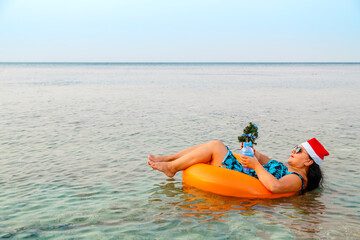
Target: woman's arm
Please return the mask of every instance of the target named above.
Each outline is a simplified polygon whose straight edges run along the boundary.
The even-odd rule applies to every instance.
[[[266,165],[271,159],[265,155],[264,155],[257,151],[253,151],[255,152],[254,155],[258,161],[259,161],[261,165]]]
[[[296,175],[294,174],[290,174],[285,176],[280,179],[275,178],[275,177],[265,170],[265,168],[254,158],[242,155],[241,156],[241,162],[243,167],[248,167],[254,169],[259,179],[266,188],[273,193],[283,193],[299,191],[301,190],[302,183],[300,178]]]

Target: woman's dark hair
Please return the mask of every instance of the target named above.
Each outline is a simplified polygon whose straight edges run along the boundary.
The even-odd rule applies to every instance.
[[[320,185],[322,188],[323,176],[322,178],[322,173],[320,167],[317,163],[314,162],[314,163],[309,166],[309,170],[307,175],[308,181],[307,186],[305,189],[305,191],[311,191],[319,187]]]

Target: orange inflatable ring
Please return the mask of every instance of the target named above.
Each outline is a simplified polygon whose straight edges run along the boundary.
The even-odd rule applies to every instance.
[[[246,198],[273,198],[288,197],[293,195],[297,192],[293,192],[277,194],[270,192],[258,179],[243,173],[228,169],[207,164],[196,164],[184,170],[182,174],[183,181],[187,184],[202,190],[226,196]],[[232,154],[238,159],[239,159],[239,154]]]

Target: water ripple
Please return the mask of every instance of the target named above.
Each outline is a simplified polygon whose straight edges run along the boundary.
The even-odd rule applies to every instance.
[[[359,107],[359,82],[360,70],[358,65],[344,66],[310,65],[283,66],[273,65],[168,65],[125,65],[94,66],[74,65],[0,65],[0,70],[6,70],[7,74],[0,77],[0,189],[0,238],[71,239],[109,239],[113,238],[166,239],[170,238],[187,239],[229,239],[233,238],[268,239],[272,238],[295,239],[329,238],[334,239],[359,239],[360,194],[358,188],[360,165],[356,164],[360,130]],[[322,166],[325,177],[324,188],[300,196],[269,200],[230,198],[208,193],[183,185],[180,172],[171,180],[146,165],[148,154],[170,154],[199,143],[215,139],[223,140],[235,153],[240,148],[236,138],[249,120],[257,122],[260,127],[259,150],[282,162],[287,160],[294,145],[314,136],[320,139],[331,153]]]

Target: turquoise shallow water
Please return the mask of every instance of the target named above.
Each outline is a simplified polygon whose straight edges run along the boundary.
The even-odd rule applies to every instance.
[[[0,64],[0,237],[14,239],[28,238],[41,239],[230,239],[309,239],[313,238],[336,239],[359,239],[360,210],[360,164],[356,154],[359,146],[360,120],[360,64]],[[222,140],[234,153],[239,151],[237,137],[249,121],[258,123],[260,136],[257,150],[283,162],[287,160],[293,146],[315,136],[322,142],[331,154],[322,165],[325,177],[325,187],[298,197],[269,200],[243,199],[224,197],[204,192],[182,184],[181,173],[170,179],[146,165],[147,154],[171,154],[193,145],[216,139]]]

